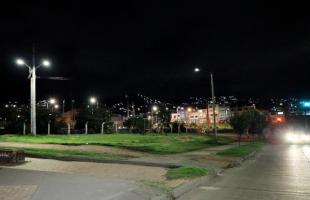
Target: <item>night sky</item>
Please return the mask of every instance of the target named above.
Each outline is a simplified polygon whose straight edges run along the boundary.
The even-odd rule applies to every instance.
[[[87,0],[82,3],[75,1],[64,1],[60,3],[55,1],[6,1],[10,4],[2,2],[0,9],[0,62],[1,72],[0,77],[1,101],[13,100],[27,101],[29,97],[29,83],[27,79],[28,73],[26,69],[16,66],[13,60],[17,57],[22,57],[31,61],[31,44],[36,43],[37,59],[49,58],[52,63],[51,69],[41,69],[36,73],[42,77],[56,76],[70,78],[68,81],[57,81],[42,78],[38,80],[38,99],[54,96],[84,100],[90,95],[95,95],[105,100],[122,96],[126,93],[132,94],[138,93],[164,100],[177,101],[192,96],[210,96],[210,81],[207,71],[214,71],[216,95],[233,95],[241,97],[270,97],[274,96],[285,97],[295,96],[300,97],[308,97],[310,68],[310,23],[306,6],[298,5],[271,4],[261,1],[257,4],[252,1],[247,3],[235,1],[215,1],[211,3],[194,3],[194,1],[101,1],[109,3],[97,4]],[[204,67],[205,73],[195,74],[192,69],[196,66]]]

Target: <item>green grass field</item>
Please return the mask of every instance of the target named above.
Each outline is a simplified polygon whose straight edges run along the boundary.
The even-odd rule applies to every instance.
[[[44,136],[40,135],[36,136],[22,136],[18,135],[8,136],[0,136],[0,142],[18,142],[31,143],[52,144],[75,145],[83,145],[88,144],[105,145],[109,146],[125,148],[135,150],[161,154],[186,152],[196,150],[213,146],[218,145],[228,144],[231,142],[229,139],[220,137],[218,144],[214,144],[213,136],[184,135],[170,135],[166,136],[162,135],[149,135],[127,134],[109,134],[105,135],[97,134],[89,134],[87,135],[56,135]]]
[[[175,168],[173,169],[169,169],[166,174],[166,176],[169,180],[170,179],[187,178],[194,177],[204,176],[208,174],[209,170],[207,168],[197,167],[188,167],[184,166],[184,167]]]
[[[224,150],[217,153],[217,155],[224,156],[241,157],[245,156],[251,153],[260,149],[261,149],[264,144],[263,142],[253,142],[251,143],[247,143],[249,144],[242,145],[239,147],[235,147]]]
[[[24,150],[27,156],[32,157],[47,158],[52,159],[56,159],[73,160],[71,159],[80,160],[94,160],[98,161],[115,160],[124,160],[132,157],[125,155],[115,154],[105,153],[101,153],[85,151],[69,150],[57,150],[53,149],[37,148],[26,148],[6,147],[0,147],[0,150],[6,150],[10,149],[17,150]]]

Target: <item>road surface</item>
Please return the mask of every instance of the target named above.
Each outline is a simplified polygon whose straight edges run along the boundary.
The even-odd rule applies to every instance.
[[[257,156],[257,157],[246,162],[240,167],[228,170],[224,173],[212,184],[202,186],[188,193],[178,200],[250,200],[310,200],[310,145],[267,145]]]
[[[82,175],[62,173],[37,171],[29,170],[5,168],[0,168],[0,200],[140,200],[149,199],[153,196],[158,195],[159,191],[142,185],[133,181],[105,179]]]

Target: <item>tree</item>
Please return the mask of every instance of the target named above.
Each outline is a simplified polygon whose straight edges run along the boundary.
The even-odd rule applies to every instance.
[[[23,130],[23,126],[24,122],[29,128],[29,122],[30,122],[29,118],[30,116],[29,107],[25,105],[17,106],[9,105],[0,109],[1,117],[5,122],[5,128],[7,133],[21,133]],[[39,134],[43,134],[48,132],[47,131],[48,123],[50,122],[51,133],[52,132],[56,132],[62,125],[62,123],[56,121],[57,113],[53,111],[50,109],[46,109],[46,107],[37,106],[37,130]],[[30,130],[28,129],[25,131],[27,132]]]
[[[103,105],[98,108],[91,108],[87,106],[81,107],[83,108],[79,110],[77,116],[77,120],[76,127],[82,129],[85,127],[86,122],[88,123],[88,127],[92,130],[96,132],[100,132],[102,124],[104,121],[105,130],[107,129],[105,128],[112,124],[111,121],[111,114],[109,110],[104,106]]]
[[[16,133],[21,132],[23,127],[23,123],[27,123],[25,122],[29,121],[29,109],[25,106],[21,105],[23,106],[10,105],[10,104],[0,108],[0,112],[1,116],[0,117],[3,122],[3,124],[5,128],[6,133]]]
[[[159,110],[158,113],[158,127],[160,132],[162,132],[167,129],[168,131],[170,128],[169,129],[170,125],[171,112],[168,107],[164,104],[159,104],[161,105],[158,105]],[[166,133],[168,132],[166,131],[165,131]]]
[[[239,135],[239,144],[240,146],[240,141],[242,134],[250,132],[252,134],[254,139],[254,134],[261,134],[266,125],[266,120],[265,116],[256,110],[249,110],[249,111],[238,113],[230,119],[230,124],[233,128],[235,132]]]
[[[261,134],[266,126],[267,125],[266,121],[266,117],[261,113],[256,110],[250,110],[245,113],[247,117],[249,120],[249,128],[248,130],[251,135],[252,133],[253,139],[255,134]]]
[[[239,136],[238,139],[239,145],[240,147],[240,142],[242,134],[244,134],[247,130],[249,127],[249,120],[246,114],[242,113],[237,113],[237,114],[233,116],[230,120],[230,124],[234,130],[238,135]]]
[[[130,130],[130,132],[145,132],[146,127],[148,123],[148,120],[143,118],[144,117],[131,117],[129,118],[124,122],[124,126],[128,127]]]
[[[37,106],[37,112],[36,110],[37,116],[37,129],[39,134],[46,134],[48,131],[48,125],[50,122],[50,130],[52,134],[54,134],[58,132],[61,128],[66,127],[66,125],[63,121],[59,120],[56,120],[60,118],[60,115],[57,110],[40,106]]]

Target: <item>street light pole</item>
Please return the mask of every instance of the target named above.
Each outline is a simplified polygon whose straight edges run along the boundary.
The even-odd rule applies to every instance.
[[[33,45],[32,49],[33,53],[32,58],[32,67],[30,70],[29,75],[31,75],[30,86],[31,84],[30,95],[30,104],[31,114],[30,112],[31,118],[31,134],[36,135],[36,74],[35,57],[35,46]]]
[[[216,119],[216,114],[215,112],[216,108],[215,110],[216,106],[216,102],[214,88],[213,73],[210,73],[211,89],[212,101],[213,117],[213,125],[215,140],[217,143],[217,134]]]
[[[29,71],[30,85],[30,108],[31,134],[33,134],[35,136],[37,132],[36,127],[36,69],[40,68],[42,66],[48,67],[50,66],[50,62],[46,60],[43,61],[40,65],[36,66],[35,59],[35,47],[33,46],[32,66],[29,66],[25,61],[21,59],[17,59],[16,62],[18,65],[25,66],[27,67]]]
[[[216,106],[216,101],[214,89],[214,85],[213,74],[214,73],[210,72],[211,89],[212,100],[213,120],[213,130],[214,132],[215,142],[217,142],[217,135],[216,118],[216,112],[215,114]],[[200,69],[195,67],[194,72],[200,72]],[[208,111],[208,108],[207,109]]]
[[[31,133],[34,135],[36,135],[37,131],[36,133],[36,68],[34,64],[31,70],[31,88],[30,95],[31,101],[30,105],[31,111]]]

